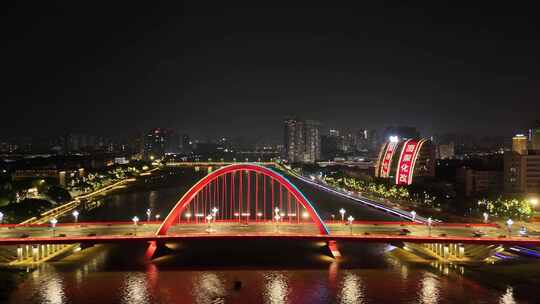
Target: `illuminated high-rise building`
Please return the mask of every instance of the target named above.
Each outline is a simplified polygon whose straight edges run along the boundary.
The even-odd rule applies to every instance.
[[[536,126],[530,129],[529,130],[529,138],[532,150],[540,150],[540,122],[537,122]]]
[[[528,142],[527,137],[522,134],[516,134],[512,139],[512,151],[518,154],[522,155],[527,154],[528,148]]]
[[[284,138],[285,158],[292,163],[298,162],[309,163],[315,162],[321,158],[321,141],[319,127],[319,122],[311,120],[285,119]]]

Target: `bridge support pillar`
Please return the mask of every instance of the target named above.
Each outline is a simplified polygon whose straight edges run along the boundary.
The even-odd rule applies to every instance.
[[[32,253],[33,261],[36,262],[38,261],[39,249],[39,245],[33,245],[32,248]]]
[[[19,244],[17,247],[17,259],[18,261],[22,261],[23,257],[23,249]]]
[[[340,252],[336,241],[334,240],[330,240],[328,241],[327,242],[327,247],[330,253],[329,255],[335,259],[341,258],[342,256]]]
[[[443,249],[443,257],[444,259],[448,259],[449,257],[449,248],[448,244],[444,244]]]
[[[465,248],[463,244],[459,244],[458,247],[459,245],[458,252],[458,258],[464,258],[465,256]]]

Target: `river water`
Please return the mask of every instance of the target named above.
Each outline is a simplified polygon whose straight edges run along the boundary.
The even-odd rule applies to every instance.
[[[518,299],[510,285],[505,289],[492,289],[461,274],[464,269],[451,269],[436,265],[414,262],[398,254],[391,245],[360,244],[346,245],[341,248],[345,258],[338,262],[324,255],[322,244],[315,243],[239,241],[235,242],[189,243],[177,244],[176,249],[150,263],[142,261],[143,246],[131,246],[103,245],[83,250],[60,261],[49,263],[28,274],[8,297],[10,303],[305,303],[537,303],[534,299]],[[187,169],[175,169],[141,182],[136,186],[113,193],[102,199],[98,207],[81,212],[80,220],[128,220],[134,215],[144,218],[147,207],[164,216],[188,188],[206,172]],[[342,207],[358,219],[391,220],[387,215],[321,192],[301,183],[299,187],[311,199],[325,219]]]

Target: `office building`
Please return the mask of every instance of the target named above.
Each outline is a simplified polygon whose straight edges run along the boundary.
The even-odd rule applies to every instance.
[[[305,163],[311,163],[321,159],[321,140],[319,130],[319,122],[311,120],[287,119],[285,122],[284,135],[285,157],[289,162],[294,163],[298,162]]]

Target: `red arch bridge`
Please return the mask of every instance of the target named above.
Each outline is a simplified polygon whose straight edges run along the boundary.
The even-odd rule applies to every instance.
[[[321,241],[329,242],[330,249],[335,248],[335,241],[393,243],[397,242],[416,243],[474,244],[483,245],[527,245],[540,246],[540,237],[519,237],[513,232],[494,224],[482,224],[438,223],[431,226],[414,222],[336,221],[323,221],[311,202],[298,188],[285,177],[274,170],[258,164],[244,163],[225,166],[210,173],[200,180],[183,195],[163,221],[62,223],[52,227],[48,225],[0,225],[0,245],[62,244],[83,243],[149,243],[148,256],[152,256],[157,247],[162,243],[188,240],[273,239]],[[473,231],[481,230],[487,236],[475,237]]]

